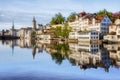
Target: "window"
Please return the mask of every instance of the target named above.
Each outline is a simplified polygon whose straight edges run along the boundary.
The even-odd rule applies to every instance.
[[[96,35],[98,35],[97,31],[95,34]]]
[[[120,38],[120,36],[117,37]]]
[[[115,37],[112,36],[111,38],[113,39]]]
[[[98,45],[95,46],[98,47]]]
[[[93,45],[90,46],[93,47]]]
[[[106,19],[102,20],[105,22],[106,22]]]

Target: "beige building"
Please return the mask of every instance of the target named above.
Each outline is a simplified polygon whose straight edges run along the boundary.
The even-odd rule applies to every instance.
[[[27,39],[19,39],[17,42],[18,46],[22,48],[32,48],[31,40]]]
[[[18,37],[25,39],[31,39],[31,35],[33,30],[31,29],[33,28],[28,28],[30,27],[26,28],[23,28],[19,29],[18,33]]]
[[[113,42],[117,42],[118,40],[117,35],[113,35],[109,34],[106,36],[104,36],[104,40],[112,41]]]
[[[120,19],[117,19],[114,24],[110,25],[109,28],[109,35],[108,33],[105,37],[104,35],[104,40],[112,41],[117,42],[119,42],[120,40]]]
[[[69,26],[72,27],[73,32],[74,31],[87,31],[85,30],[89,31],[94,30],[98,31],[101,35],[107,34],[109,30],[109,25],[112,23],[110,19],[107,15],[99,15],[99,16],[95,14],[85,13],[87,12],[83,12],[81,13],[77,15],[76,14],[76,19],[74,21],[70,22],[68,22]]]
[[[94,64],[94,65],[99,62],[101,61],[101,54],[99,48],[99,44],[95,44],[81,43],[76,44],[72,43],[69,44],[70,50],[71,50],[73,54],[71,54],[69,55],[69,59],[71,59],[75,60],[76,64],[76,65],[80,65],[81,66],[87,64]]]
[[[84,32],[79,32],[78,35],[78,41],[98,41],[99,39],[99,32],[97,31],[82,31]]]
[[[37,38],[40,40],[50,40],[51,39],[51,35],[49,34],[41,34],[40,36],[39,34]]]
[[[115,23],[116,25],[120,24],[120,19],[116,19]]]
[[[79,41],[90,41],[88,42],[93,41],[98,41],[99,39],[99,32],[97,31],[91,30],[93,31],[88,31],[74,32],[70,32],[69,35],[69,39],[77,39]]]
[[[110,57],[111,58],[115,61],[116,65],[116,66],[120,66],[120,45],[118,44],[107,44],[103,46],[109,51]]]
[[[73,53],[75,52],[79,53],[77,52],[82,51],[93,53],[97,53],[101,50],[99,50],[99,47],[100,49],[99,44],[92,44],[88,43],[78,42],[78,44],[70,43],[69,44],[70,49]]]
[[[116,24],[111,24],[109,27],[109,33],[116,32],[117,28]]]
[[[69,39],[78,39],[78,32],[70,32],[69,35]]]

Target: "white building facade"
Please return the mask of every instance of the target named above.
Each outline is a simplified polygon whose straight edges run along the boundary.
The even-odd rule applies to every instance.
[[[78,41],[95,41],[99,40],[99,32],[97,31],[86,31],[82,32],[79,32],[78,35]]]
[[[114,24],[110,25],[109,28],[109,35],[108,33],[105,37],[104,35],[104,40],[106,40],[114,42],[120,42],[120,19],[117,19]]]
[[[94,30],[98,31],[101,35],[107,34],[109,31],[109,25],[113,23],[112,22],[108,16],[106,15],[101,15],[91,14],[83,12],[78,15],[75,16],[77,16],[75,20],[71,22],[68,22],[69,26],[73,28],[71,29],[74,31],[87,31],[85,30],[89,31]]]

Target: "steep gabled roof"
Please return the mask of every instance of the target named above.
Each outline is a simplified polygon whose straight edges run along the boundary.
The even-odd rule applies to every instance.
[[[78,16],[78,17],[82,17],[86,15],[87,13],[83,11],[84,12],[79,13]]]
[[[102,15],[97,15],[95,18],[97,23],[100,23],[104,17],[106,15],[104,14],[100,14]]]
[[[86,14],[83,18],[83,19],[87,19],[92,20],[93,19],[95,15],[93,14],[87,13],[89,14]]]

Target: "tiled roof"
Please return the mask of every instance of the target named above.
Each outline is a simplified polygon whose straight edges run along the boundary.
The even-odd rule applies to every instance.
[[[89,20],[89,24],[93,23],[92,22],[92,19],[95,18],[96,22],[96,23],[100,23],[102,19],[103,19],[106,14],[102,14],[98,15],[96,13],[90,14],[92,13],[87,13],[83,11],[84,12],[82,12],[78,14],[77,13],[78,18],[82,18],[84,21],[84,19],[88,19]],[[69,22],[74,22],[76,20],[74,19],[71,21]]]
[[[120,24],[112,24],[109,26],[120,26]]]
[[[103,18],[104,18],[105,14],[100,14],[102,15],[97,15],[95,18],[97,23],[100,23]]]
[[[89,19],[90,20],[94,18],[94,14],[89,14],[89,13],[82,18],[84,19]]]
[[[78,16],[81,17],[82,17],[87,14],[87,13],[83,11],[84,12],[79,13]]]
[[[116,24],[110,24],[110,26],[116,26]]]
[[[120,24],[116,25],[119,26],[120,26]]]
[[[112,32],[107,35],[116,35],[116,32]]]

